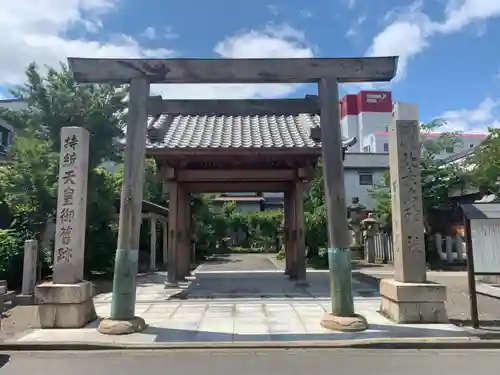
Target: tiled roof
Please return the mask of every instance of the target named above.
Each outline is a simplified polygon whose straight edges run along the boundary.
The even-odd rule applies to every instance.
[[[310,131],[311,127],[319,127],[319,116],[310,114],[286,115],[249,116],[181,116],[163,115],[149,120],[148,127],[148,148],[304,148],[319,147],[319,144],[311,139]]]

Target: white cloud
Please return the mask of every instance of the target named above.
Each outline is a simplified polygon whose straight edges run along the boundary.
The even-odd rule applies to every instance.
[[[150,49],[140,44],[138,40],[127,34],[111,36],[107,41],[95,40],[95,34],[86,34],[84,38],[70,38],[67,33],[79,27],[94,31],[102,27],[102,17],[110,12],[119,9],[120,0],[39,0],[35,2],[0,0],[0,51],[7,51],[0,60],[0,85],[10,85],[22,83],[25,79],[25,67],[34,60],[41,67],[46,65],[55,67],[70,56],[79,57],[170,57],[178,54],[174,51],[164,48]],[[260,29],[251,30],[227,37],[215,45],[214,52],[224,58],[263,57],[313,57],[313,52],[302,33],[286,25],[271,25]],[[166,97],[187,98],[219,98],[276,97],[288,95],[295,90],[295,85],[158,85],[154,89]],[[155,36],[170,39],[177,37],[168,26],[162,31],[153,29]],[[106,35],[104,30],[100,30],[99,35]],[[147,34],[154,36],[150,29]]]
[[[167,26],[166,26],[160,31],[159,31],[155,28],[150,26],[145,29],[140,35],[142,37],[151,40],[159,39],[172,40],[178,38],[178,34],[175,33],[171,27]]]
[[[157,34],[155,28],[153,27],[147,27],[140,35],[148,39],[153,40],[157,38]]]
[[[442,22],[433,20],[423,12],[423,1],[414,2],[410,7],[400,8],[390,12],[386,18],[390,23],[379,34],[374,37],[371,45],[368,49],[366,56],[400,55],[397,77],[395,81],[400,80],[405,77],[410,60],[430,46],[432,38],[437,35],[446,35],[459,32],[468,25],[500,16],[500,0],[447,0]]]
[[[468,109],[450,110],[444,112],[436,118],[446,121],[446,123],[443,130],[450,131],[460,131],[464,132],[481,131],[486,131],[488,127],[498,127],[500,124],[500,99],[494,99],[490,97],[486,97],[476,108]]]
[[[360,27],[364,24],[367,18],[363,15],[361,15],[355,20],[346,34],[346,37],[351,38],[356,36],[357,35],[358,35]]]
[[[278,6],[279,5],[272,4],[268,4],[267,7],[268,11],[274,16],[278,16],[280,14],[280,10]]]
[[[178,38],[178,34],[176,34],[170,26],[165,26],[162,35],[162,37],[167,40],[174,39]]]
[[[0,0],[0,51],[4,51],[0,60],[0,84],[18,84],[24,81],[24,71],[28,64],[34,61],[40,66],[47,65],[57,67],[60,61],[65,61],[68,56],[101,57],[168,57],[174,52],[164,48],[154,49],[147,49],[140,45],[136,39],[126,35],[119,35],[105,42],[87,38],[68,38],[68,32],[79,26],[94,30],[102,26],[100,17],[112,11],[119,5],[118,0],[52,0],[22,1]]]
[[[356,5],[356,0],[347,0],[347,5],[349,9],[353,9]]]
[[[300,17],[304,18],[309,19],[314,17],[314,15],[310,10],[306,9],[301,9],[299,13]]]
[[[302,58],[313,57],[313,49],[307,42],[303,33],[287,25],[270,25],[262,29],[239,32],[220,41],[216,45],[214,50],[220,57],[229,58]],[[198,98],[273,98],[286,96],[294,92],[299,85],[283,84],[265,84],[245,85],[241,84],[225,85],[154,85],[154,91],[162,94],[166,98],[183,98],[187,99]]]
[[[496,0],[449,0],[445,12],[445,19],[443,22],[436,25],[437,31],[444,33],[451,33],[458,32],[466,26],[474,22],[483,21],[500,16],[500,1]]]

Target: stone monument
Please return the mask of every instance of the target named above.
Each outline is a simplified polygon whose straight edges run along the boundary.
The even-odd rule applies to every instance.
[[[373,213],[369,213],[367,218],[361,221],[361,227],[363,231],[363,240],[365,252],[365,260],[369,263],[375,263],[375,236],[377,235],[379,228],[379,222],[376,218],[376,215]]]
[[[358,197],[352,197],[351,204],[347,205],[347,213],[349,228],[351,233],[352,239],[351,246],[350,246],[353,259],[363,259],[363,251],[362,236],[361,225],[362,215],[366,207],[360,203]]]
[[[447,313],[445,305],[446,297],[446,290],[444,285],[427,282],[426,273],[425,241],[424,232],[420,169],[421,150],[420,143],[420,129],[418,117],[411,114],[405,107],[405,103],[397,103],[394,108],[392,121],[389,127],[389,151],[392,204],[392,216],[394,259],[394,279],[382,279],[380,284],[381,304],[381,313],[398,323],[441,323],[447,321]]]
[[[39,285],[35,288],[35,300],[39,305],[39,314],[41,328],[79,328],[96,319],[96,315],[93,300],[93,284],[83,280],[86,216],[89,140],[89,132],[83,128],[77,127],[63,127],[61,131],[61,146],[58,188],[58,196],[54,253],[53,280]]]
[[[38,244],[36,240],[26,240],[24,244],[24,256],[23,267],[22,286],[22,290],[20,295],[16,296],[16,303],[22,305],[28,305],[33,304],[34,300],[34,296],[36,281],[37,270],[38,252]]]

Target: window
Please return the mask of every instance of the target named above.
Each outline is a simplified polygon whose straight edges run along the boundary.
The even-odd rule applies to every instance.
[[[363,152],[368,153],[370,153],[370,146],[366,146],[363,148]]]
[[[387,132],[388,132],[388,125],[385,125],[384,127],[384,131]]]
[[[474,147],[474,144],[470,144],[469,147],[472,148]]]
[[[359,176],[359,184],[365,186],[369,185],[373,185],[373,174],[369,173],[360,173]]]
[[[384,143],[383,148],[384,152],[388,152],[389,151],[389,147],[388,143]]]
[[[453,153],[454,153],[454,147],[452,146],[448,147],[446,147],[445,150],[445,152],[450,154]]]

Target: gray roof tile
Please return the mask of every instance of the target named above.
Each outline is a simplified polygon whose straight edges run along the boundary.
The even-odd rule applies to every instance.
[[[148,148],[304,148],[319,147],[319,144],[311,139],[310,132],[311,127],[319,127],[319,116],[311,114],[301,114],[297,115],[237,116],[182,116],[162,115],[148,120]]]

